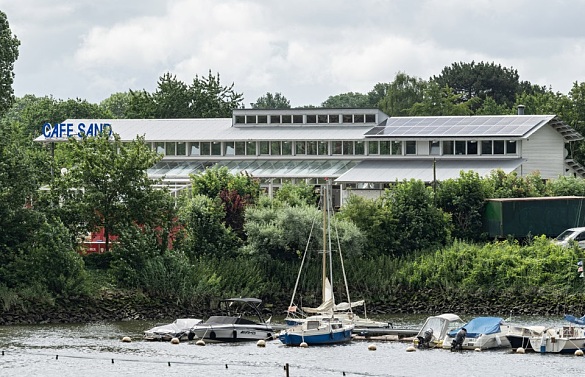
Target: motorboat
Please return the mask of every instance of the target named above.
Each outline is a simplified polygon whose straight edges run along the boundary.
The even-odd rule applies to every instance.
[[[415,345],[419,348],[429,348],[442,347],[445,337],[448,333],[461,327],[465,323],[458,315],[450,313],[444,313],[442,314],[428,317],[419,331],[415,338]]]
[[[275,333],[271,322],[271,316],[268,320],[264,320],[261,310],[262,299],[254,298],[229,298],[221,301],[220,306],[225,313],[225,315],[210,316],[206,321],[198,323],[190,328],[188,335],[189,340],[195,339],[214,342],[239,342],[265,340],[270,340],[274,339]]]
[[[442,344],[442,348],[450,349],[454,350],[455,348],[471,350],[481,349],[480,350],[499,348],[511,348],[510,343],[506,336],[508,331],[508,327],[500,317],[476,317],[458,329],[448,332],[445,337]],[[454,342],[460,329],[465,330],[465,334],[456,348]]]
[[[522,348],[526,351],[533,351],[532,345],[530,339],[536,337],[540,337],[546,329],[546,327],[537,325],[531,326],[518,325],[514,324],[509,324],[506,333],[506,337],[510,343],[511,348],[515,350]]]
[[[565,319],[572,323],[567,326],[550,327],[543,331],[542,334],[530,338],[531,347],[534,351],[542,353],[573,353],[578,350],[585,351],[585,327],[581,326],[574,326],[574,324],[582,325],[584,323],[585,317],[577,318],[568,314]]]
[[[332,186],[328,184],[322,187],[321,198],[322,198],[323,218],[322,228],[323,238],[322,267],[323,274],[322,279],[322,303],[316,308],[302,307],[303,313],[307,313],[311,316],[301,319],[295,317],[295,322],[289,317],[287,323],[294,324],[282,330],[278,336],[279,340],[287,346],[316,345],[336,344],[349,342],[352,338],[352,332],[355,326],[352,319],[352,304],[347,304],[347,311],[341,314],[336,309],[335,298],[331,284],[333,280],[332,262],[331,215],[333,209],[329,192]],[[294,303],[300,278],[303,272],[303,268],[309,248],[309,240],[301,262],[289,308],[290,313],[296,312],[297,307]],[[347,281],[345,275],[341,250],[338,250],[345,287],[345,292],[350,303]],[[312,226],[311,235],[313,230]]]
[[[171,323],[167,324],[158,325],[148,330],[144,331],[144,339],[150,341],[169,341],[175,338],[182,340],[187,340],[190,329],[194,326],[202,322],[202,319],[190,318],[180,318],[182,319],[177,319]]]

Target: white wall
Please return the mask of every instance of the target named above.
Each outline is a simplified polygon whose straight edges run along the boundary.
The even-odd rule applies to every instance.
[[[527,160],[521,167],[523,176],[528,175],[534,171],[539,171],[542,178],[547,179],[554,179],[566,174],[564,161],[565,151],[565,143],[563,137],[551,127],[546,125],[537,131],[526,140],[522,140],[522,158]]]

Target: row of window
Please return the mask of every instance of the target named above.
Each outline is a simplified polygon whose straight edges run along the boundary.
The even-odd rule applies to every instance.
[[[276,156],[285,155],[383,155],[417,155],[417,141],[382,141],[372,140],[370,141],[254,141],[222,142],[159,142],[149,143],[149,146],[161,154],[168,156],[247,156],[270,155]],[[448,140],[444,141],[429,141],[429,155],[513,155],[517,154],[516,142],[508,140],[457,141]]]
[[[338,124],[342,123],[345,124],[376,123],[376,114],[293,114],[287,115],[235,115],[235,124]]]

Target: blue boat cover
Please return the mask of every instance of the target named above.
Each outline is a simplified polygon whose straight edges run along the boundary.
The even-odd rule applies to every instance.
[[[449,337],[455,337],[456,333],[462,328],[465,328],[467,331],[467,337],[471,338],[475,338],[482,334],[491,334],[495,333],[500,332],[500,326],[503,320],[502,318],[498,317],[476,317],[463,326],[448,333]]]
[[[581,317],[582,318],[577,318],[572,315],[565,315],[565,320],[566,320],[573,323],[581,325],[585,325],[585,316]]]

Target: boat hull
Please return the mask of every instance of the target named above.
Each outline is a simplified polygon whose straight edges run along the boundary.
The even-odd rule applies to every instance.
[[[263,340],[270,340],[274,339],[274,332],[271,326],[258,325],[254,326],[222,325],[214,325],[210,326],[197,326],[191,329],[190,336],[191,339],[200,339],[211,342],[241,342]]]
[[[566,326],[564,327],[547,329],[541,337],[534,337],[530,339],[532,347],[536,352],[543,353],[548,353],[571,354],[578,350],[585,351],[585,328],[581,327]]]
[[[278,337],[281,342],[288,346],[298,346],[303,342],[309,345],[323,345],[344,343],[351,341],[352,335],[352,328],[340,329],[327,332],[298,332],[290,329],[281,331]]]

